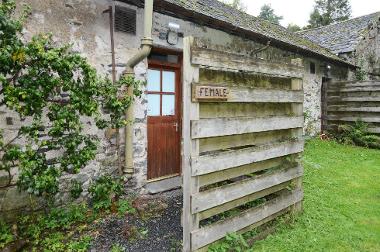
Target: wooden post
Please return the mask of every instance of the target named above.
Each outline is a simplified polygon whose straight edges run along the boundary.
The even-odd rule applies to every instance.
[[[191,63],[191,46],[194,40],[191,36],[184,39],[183,60],[183,70],[184,68],[183,77],[183,129],[182,133],[183,139],[182,173],[183,175],[183,221],[182,219],[183,227],[183,252],[189,252],[192,250],[191,245],[191,232],[199,227],[199,220],[197,214],[193,215],[191,211],[191,196],[199,191],[199,177],[192,177],[191,164],[191,159],[197,157],[199,154],[199,140],[192,140],[191,135],[191,120],[199,120],[199,103],[192,103],[192,83],[198,83],[199,77],[199,67],[194,67]]]
[[[295,117],[296,116],[303,116],[303,103],[293,103],[292,106],[292,111]],[[303,79],[295,78],[293,78],[291,82],[291,89],[294,90],[303,90]],[[293,129],[292,132],[292,137],[302,138],[303,136],[303,128],[299,128],[297,129]],[[295,179],[294,178],[293,182],[295,185],[295,190],[302,190],[302,177],[300,177]],[[294,211],[297,212],[302,211],[302,200],[294,205]],[[302,59],[296,59],[292,60],[292,63],[299,66],[302,66]],[[302,163],[298,165],[302,166]]]

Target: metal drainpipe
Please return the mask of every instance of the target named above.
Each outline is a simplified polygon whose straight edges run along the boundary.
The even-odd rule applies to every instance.
[[[153,0],[145,0],[144,13],[144,37],[141,42],[141,47],[138,53],[130,59],[127,63],[127,69],[124,71],[123,75],[134,75],[134,67],[143,60],[150,54],[153,45],[152,32],[153,10]],[[124,171],[127,177],[131,177],[134,173],[133,160],[133,131],[134,109],[134,104],[132,103],[128,109],[125,114],[126,120],[128,120],[132,123],[127,124],[125,128],[125,167]],[[128,95],[132,96],[134,91],[132,87],[128,87]]]

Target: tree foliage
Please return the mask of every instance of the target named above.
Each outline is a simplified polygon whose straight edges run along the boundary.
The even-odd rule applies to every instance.
[[[316,0],[315,5],[313,11],[310,15],[309,24],[308,28],[315,28],[328,25],[334,23],[350,19],[351,13],[351,6],[349,0]]]
[[[11,180],[11,168],[17,166],[19,170],[19,174],[17,184],[19,188],[37,196],[44,196],[51,199],[59,190],[59,177],[64,173],[78,173],[90,160],[94,159],[97,149],[97,137],[85,133],[81,118],[86,117],[94,121],[99,128],[103,129],[107,127],[118,128],[125,125],[124,112],[133,101],[133,97],[128,97],[120,92],[122,87],[134,85],[136,91],[135,95],[139,95],[138,82],[131,77],[124,77],[114,84],[108,79],[99,77],[93,67],[89,65],[86,59],[71,50],[71,46],[65,45],[61,46],[53,42],[51,34],[40,34],[35,36],[29,41],[24,40],[21,35],[23,25],[29,14],[29,10],[25,8],[21,15],[15,16],[15,10],[16,6],[14,1],[3,1],[0,5],[0,105],[18,114],[22,122],[23,127],[9,140],[10,132],[0,132],[0,170],[7,172]]]
[[[244,5],[241,0],[231,0],[233,1],[227,0],[222,0],[222,2],[240,11],[245,12],[246,12],[247,8],[248,7]]]
[[[274,9],[272,8],[270,4],[264,4],[261,8],[261,9],[260,13],[258,17],[268,21],[275,24],[280,24],[280,21],[284,18],[281,16],[279,16],[274,13]]]
[[[296,32],[302,30],[302,28],[296,24],[294,24],[290,23],[289,25],[288,23],[287,29],[292,32]]]

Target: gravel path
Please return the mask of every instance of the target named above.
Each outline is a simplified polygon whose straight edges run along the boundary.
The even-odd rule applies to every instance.
[[[97,224],[98,234],[97,238],[94,240],[91,251],[111,251],[112,246],[117,244],[125,249],[125,251],[144,252],[152,251],[159,252],[172,252],[181,251],[182,241],[181,213],[182,205],[182,191],[178,190],[159,195],[146,197],[136,202],[137,206],[138,214],[122,218],[112,217]]]

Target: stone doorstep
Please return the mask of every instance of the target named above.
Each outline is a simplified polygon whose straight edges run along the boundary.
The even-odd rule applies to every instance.
[[[182,179],[182,177],[181,176],[177,176],[175,177],[169,178],[157,181],[152,182],[148,182],[145,186],[145,188],[148,192],[150,194],[155,194],[171,190],[176,189],[181,187]]]

